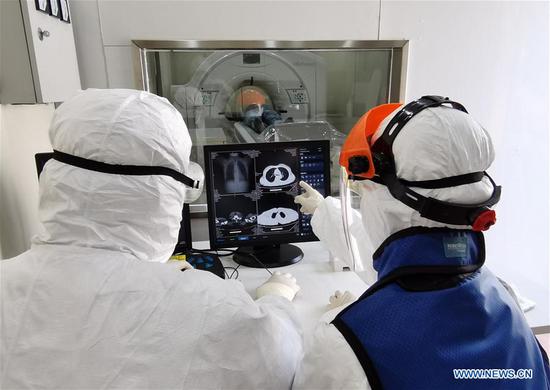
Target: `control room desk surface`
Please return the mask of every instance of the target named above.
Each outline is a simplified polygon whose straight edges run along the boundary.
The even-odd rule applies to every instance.
[[[348,290],[358,298],[367,288],[367,284],[353,271],[334,272],[329,261],[329,252],[325,250],[320,242],[309,242],[293,244],[303,249],[304,257],[301,262],[288,266],[269,269],[273,272],[291,273],[297,279],[297,283],[301,288],[293,302],[302,326],[305,338],[312,334],[318,321],[326,310],[329,297],[337,290],[343,291]],[[252,297],[256,298],[255,290],[270,277],[269,273],[264,268],[252,268],[240,266],[238,270],[239,274],[238,280],[242,282],[247,291]],[[204,249],[209,247],[209,243],[204,241],[194,243],[194,247],[198,249]],[[237,266],[229,257],[220,257],[225,266]]]

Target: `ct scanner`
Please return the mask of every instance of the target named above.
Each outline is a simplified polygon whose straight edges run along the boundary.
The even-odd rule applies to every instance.
[[[182,114],[189,128],[196,130],[198,138],[209,137],[225,138],[225,142],[259,142],[260,138],[257,133],[241,123],[243,112],[246,107],[239,106],[238,102],[241,92],[247,88],[254,88],[265,95],[265,103],[280,114],[283,122],[307,122],[325,115],[326,101],[325,67],[321,58],[312,52],[274,51],[237,51],[216,52],[207,57],[199,66],[186,85],[171,85],[171,100]]]

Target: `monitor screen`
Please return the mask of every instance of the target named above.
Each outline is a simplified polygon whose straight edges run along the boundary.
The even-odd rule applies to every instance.
[[[300,206],[294,203],[294,197],[300,194],[301,190],[298,183],[303,180],[324,195],[330,194],[330,168],[329,141],[297,141],[291,142],[227,145],[210,145],[204,147],[210,240],[212,248],[255,246],[316,240],[310,224],[311,216],[303,214],[299,211]]]

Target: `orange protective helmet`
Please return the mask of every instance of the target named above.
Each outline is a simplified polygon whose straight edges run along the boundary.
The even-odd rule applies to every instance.
[[[365,113],[354,126],[347,137],[341,150],[339,163],[346,169],[348,175],[351,175],[365,179],[369,179],[375,176],[375,169],[372,156],[371,147],[371,141],[372,137],[377,130],[384,119],[394,111],[403,105],[399,103],[391,103],[377,106]]]

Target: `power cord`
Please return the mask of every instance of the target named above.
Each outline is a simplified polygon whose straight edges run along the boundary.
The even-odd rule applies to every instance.
[[[243,255],[252,258],[258,263],[271,275],[273,275],[273,274],[270,270],[257,256],[252,253],[247,253]],[[242,252],[240,255],[243,256]]]
[[[234,274],[235,275],[234,279],[238,279],[239,278],[239,274],[238,269],[240,266],[241,265],[237,265],[237,267],[225,266],[224,267],[224,271],[227,279],[233,279]],[[233,270],[230,275],[227,270]]]

